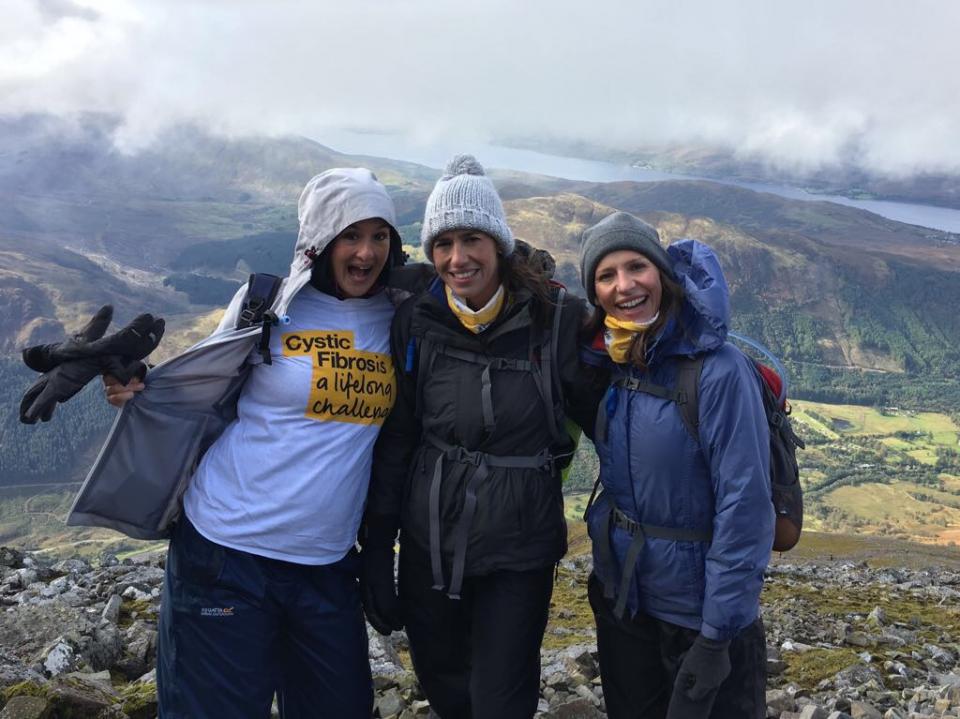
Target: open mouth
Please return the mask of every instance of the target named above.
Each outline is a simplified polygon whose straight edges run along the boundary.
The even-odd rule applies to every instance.
[[[352,280],[358,282],[363,282],[369,279],[373,272],[373,267],[369,266],[349,265],[347,268],[348,277]]]
[[[643,295],[643,296],[635,298],[619,303],[616,305],[619,309],[626,310],[632,310],[643,306],[647,302],[649,295]]]

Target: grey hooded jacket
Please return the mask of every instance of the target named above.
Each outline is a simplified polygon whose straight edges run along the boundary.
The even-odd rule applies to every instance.
[[[196,345],[150,370],[145,389],[122,407],[96,460],[78,494],[67,519],[68,526],[104,526],[138,539],[164,538],[170,525],[180,512],[180,500],[203,453],[236,416],[236,402],[252,364],[260,358],[254,350],[262,332],[262,326],[235,329],[247,290],[245,285],[236,293],[215,333]],[[383,187],[368,169],[331,169],[312,178],[301,194],[298,209],[300,229],[290,271],[270,309],[278,317],[284,317],[291,300],[310,279],[313,261],[345,227],[362,220],[377,217],[396,227],[394,205]]]

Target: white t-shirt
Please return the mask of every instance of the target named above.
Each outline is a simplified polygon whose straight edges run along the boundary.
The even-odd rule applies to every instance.
[[[238,417],[206,452],[183,499],[187,517],[206,538],[225,546],[271,558],[311,565],[329,564],[342,558],[355,542],[369,483],[373,446],[383,422],[393,404],[396,388],[389,348],[389,328],[395,308],[383,292],[372,298],[339,300],[306,285],[288,307],[289,324],[273,327],[270,340],[271,363],[254,366],[238,400]]]

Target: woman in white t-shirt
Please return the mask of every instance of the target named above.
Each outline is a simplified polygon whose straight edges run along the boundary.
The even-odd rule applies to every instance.
[[[303,281],[304,261],[311,265],[309,281],[293,297],[283,322],[270,333],[268,362],[256,350],[248,360],[254,365],[237,401],[237,415],[205,453],[183,498],[184,512],[174,528],[168,554],[158,642],[158,691],[161,717],[268,718],[275,693],[282,717],[370,717],[373,699],[366,633],[357,584],[358,563],[354,547],[369,481],[373,444],[395,397],[395,379],[389,351],[389,327],[395,308],[383,290],[390,267],[403,263],[393,204],[385,189],[367,169],[331,169],[309,180],[299,200],[300,230],[289,282]],[[120,407],[146,386],[135,380],[125,386],[107,377],[107,400]],[[217,331],[233,327],[246,292],[238,292]]]

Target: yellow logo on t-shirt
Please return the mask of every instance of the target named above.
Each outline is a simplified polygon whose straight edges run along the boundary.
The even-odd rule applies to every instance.
[[[311,356],[313,365],[311,391],[306,413],[307,418],[364,424],[382,424],[393,405],[395,393],[395,380],[391,358],[389,354],[354,349],[354,331],[341,330],[285,333],[281,339],[284,356]]]

